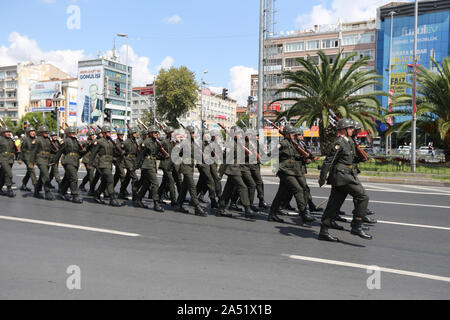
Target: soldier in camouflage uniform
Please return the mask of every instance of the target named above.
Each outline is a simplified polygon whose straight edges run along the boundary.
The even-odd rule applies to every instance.
[[[121,185],[121,191],[119,194],[119,199],[128,200],[129,192],[124,188],[122,186],[123,185],[126,173],[125,172],[125,165],[124,165],[126,153],[122,155],[115,149],[113,163],[115,169],[114,180],[114,188],[120,180]],[[125,150],[124,143],[125,143],[124,138],[124,133],[121,131],[117,131],[117,138],[114,142],[119,145],[122,150]]]
[[[96,186],[98,182],[101,178],[101,171],[99,165],[99,157],[97,154],[97,156],[92,163],[90,157],[89,160],[89,166],[92,166],[94,169],[94,177],[91,185],[91,180],[90,183],[90,189],[88,195],[90,196],[94,196],[94,198],[97,194],[96,190]],[[100,131],[97,134],[97,138],[94,142],[94,147],[92,147],[91,151],[91,153],[94,148],[95,147],[97,142],[103,139],[104,139],[104,133]]]
[[[16,151],[15,147],[14,142],[11,137],[11,131],[7,126],[1,127],[0,146],[0,173],[2,176],[0,188],[0,192],[5,184],[7,188],[6,195],[11,198],[15,198],[15,194],[12,189],[12,177],[13,179],[12,168],[14,162]]]
[[[59,172],[59,164],[55,157],[58,152],[60,148],[60,143],[58,140],[57,133],[53,131],[50,134],[50,138],[52,142],[55,147],[52,148],[52,152],[51,152],[53,156],[50,163],[51,167],[50,169],[49,186],[52,190],[54,187],[51,183],[54,178],[57,183],[59,188],[61,182],[61,178]]]
[[[34,197],[41,199],[40,191],[42,190],[42,186],[44,187],[45,195],[45,200],[53,201],[54,197],[50,190],[48,183],[50,176],[50,171],[52,159],[52,153],[55,149],[54,148],[49,137],[49,131],[47,126],[43,125],[39,129],[40,136],[36,139],[36,146],[32,154],[31,159],[31,165],[37,164],[39,168],[40,172],[39,178],[34,191]]]
[[[21,142],[21,152],[19,156],[19,164],[24,163],[26,167],[26,174],[22,181],[22,185],[20,189],[22,191],[33,191],[26,186],[30,178],[33,186],[37,185],[37,180],[34,166],[31,162],[31,155],[35,147],[36,141],[36,130],[32,127],[28,127],[26,131],[26,135]]]
[[[170,197],[172,207],[176,207],[177,203],[176,202],[177,199],[175,189],[175,177],[177,177],[177,174],[174,175],[173,172],[176,169],[171,157],[160,161],[159,169],[163,170],[163,176],[158,192],[160,200],[164,194],[166,189],[168,189]],[[171,127],[167,127],[165,130],[167,137],[161,142],[163,147],[170,156],[172,151],[174,147],[174,142],[172,139],[172,135],[175,129]]]
[[[82,143],[83,149],[85,152],[82,161],[85,167],[87,172],[80,185],[79,190],[85,192],[86,192],[85,185],[89,182],[90,187],[93,183],[95,174],[95,168],[89,164],[90,157],[92,148],[93,148],[95,141],[95,133],[92,129],[88,129],[87,136],[87,140]]]
[[[136,173],[138,166],[137,159],[142,150],[137,139],[138,139],[138,130],[135,128],[131,128],[128,132],[128,139],[124,142],[124,146],[125,154],[124,164],[126,171],[126,175],[124,180],[121,185],[120,194],[126,194],[127,187],[131,180],[132,194],[132,200],[136,202],[138,189],[137,187],[138,177]]]
[[[106,204],[101,198],[101,193],[107,192],[110,199],[110,205],[114,207],[118,207],[122,205],[116,200],[114,190],[114,180],[112,172],[113,154],[114,154],[115,146],[113,141],[111,137],[111,128],[108,126],[103,126],[102,131],[104,138],[99,139],[94,143],[94,147],[91,154],[90,165],[94,165],[97,155],[98,157],[98,165],[99,171],[101,175],[101,183],[96,193],[96,202],[102,204]]]
[[[363,227],[363,219],[366,215],[369,198],[366,193],[358,178],[354,163],[362,160],[357,156],[354,142],[351,138],[354,131],[354,124],[348,119],[340,119],[337,126],[340,135],[333,145],[322,167],[319,180],[319,185],[323,186],[327,181],[332,187],[328,203],[322,218],[321,228],[318,239],[324,241],[328,241],[335,242],[339,240],[328,233],[328,230],[332,224],[337,211],[338,211],[343,200],[349,193],[355,201],[355,208],[353,215],[351,234],[356,235],[364,239],[372,239],[371,235],[366,233]]]
[[[85,151],[82,146],[78,141],[76,135],[76,129],[73,127],[68,127],[65,131],[65,138],[62,143],[59,151],[56,155],[56,161],[59,162],[60,157],[64,155],[62,162],[63,167],[64,165],[65,174],[59,191],[59,195],[61,199],[66,200],[70,200],[66,194],[66,193],[70,186],[72,198],[73,203],[81,204],[83,202],[79,196],[78,191],[78,173],[80,162],[80,158],[84,155]]]

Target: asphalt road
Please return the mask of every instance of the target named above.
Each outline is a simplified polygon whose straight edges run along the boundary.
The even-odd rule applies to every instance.
[[[381,222],[370,229],[375,240],[366,241],[349,234],[350,224],[344,224],[347,231],[330,230],[332,234],[340,238],[340,243],[318,242],[319,222],[303,227],[295,216],[288,217],[285,224],[270,223],[266,221],[267,213],[263,213],[254,221],[247,220],[236,213],[234,218],[218,218],[212,215],[204,218],[167,211],[163,215],[150,210],[132,208],[131,203],[121,208],[98,205],[87,200],[82,206],[62,201],[49,202],[33,198],[31,193],[17,191],[16,199],[0,197],[0,299],[450,299],[450,188],[381,184],[364,184],[371,199],[370,207]],[[78,266],[80,271],[80,290],[68,290],[67,283],[74,274],[67,273],[68,266]],[[328,197],[330,188],[319,188],[316,181],[309,181],[316,205]],[[278,186],[277,177],[265,177],[267,202],[272,200]],[[382,267],[378,283],[367,270],[367,266]],[[25,169],[16,165],[14,179],[19,187]],[[348,214],[352,211],[353,204],[349,198],[343,208]],[[369,290],[367,281],[378,288]]]

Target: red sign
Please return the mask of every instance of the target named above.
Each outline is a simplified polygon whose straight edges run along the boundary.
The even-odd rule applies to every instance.
[[[46,107],[52,107],[52,99],[46,99]]]
[[[142,89],[140,90],[140,94],[143,95],[152,95],[154,94],[154,90],[151,86],[150,88]]]
[[[280,112],[281,108],[281,107],[280,103],[275,103],[268,106],[267,107],[267,103],[265,103],[264,106],[264,112],[275,111]]]
[[[226,116],[220,115],[216,115],[216,118],[222,119],[226,119]]]

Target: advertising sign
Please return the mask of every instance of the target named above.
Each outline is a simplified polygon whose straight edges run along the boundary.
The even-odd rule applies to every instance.
[[[48,82],[42,82],[34,83],[31,88],[31,92],[30,99],[33,101],[42,100],[46,100],[59,99],[63,98],[62,93],[62,81],[50,81]]]
[[[77,121],[78,125],[87,125],[98,124],[101,120],[103,108],[104,78],[103,66],[96,66],[94,67],[83,67],[78,69],[78,82],[77,107]]]

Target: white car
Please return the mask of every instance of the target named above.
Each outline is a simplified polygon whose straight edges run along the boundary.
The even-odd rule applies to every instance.
[[[398,146],[397,153],[400,154],[410,154],[411,150],[411,147],[409,146],[400,146],[399,148]]]
[[[420,155],[427,155],[429,152],[429,150],[427,146],[423,146],[419,148],[418,153]]]

